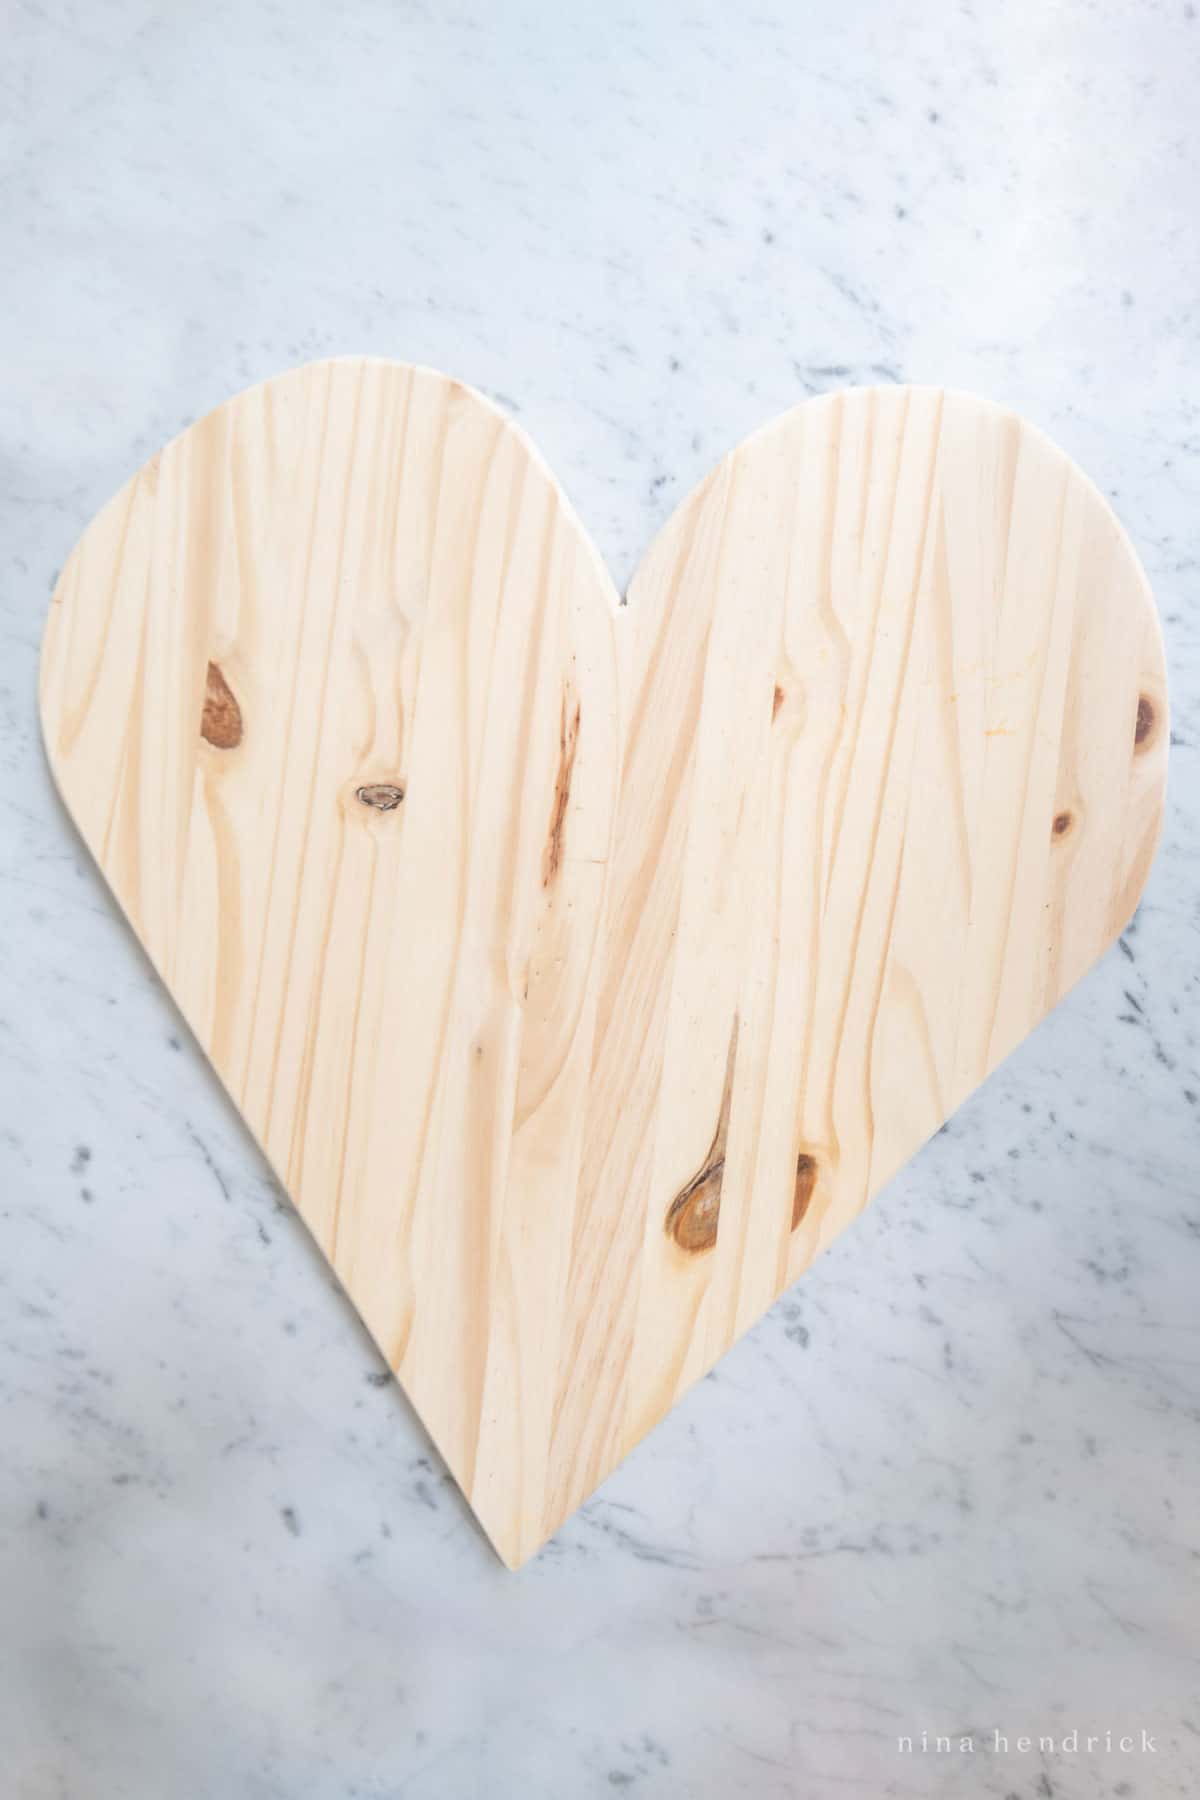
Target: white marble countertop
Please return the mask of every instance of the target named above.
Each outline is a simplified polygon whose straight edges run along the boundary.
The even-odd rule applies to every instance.
[[[0,745],[0,1768],[17,1800],[404,1800],[892,1796],[1176,1796],[1200,1790],[1200,1146],[1196,1033],[1200,930],[1200,228],[1200,25],[1194,4],[1079,0],[957,8],[894,4],[426,5],[48,0],[7,14],[1,189],[5,230]],[[131,939],[51,791],[35,718],[38,642],[53,575],[94,510],[171,433],[243,385],[302,359],[367,350],[444,367],[504,401],[545,451],[621,580],[672,507],[724,448],[805,393],[898,377],[968,387],[1010,403],[1048,429],[1111,496],[1157,587],[1173,683],[1174,764],[1166,839],[1144,903],[1124,941],[803,1281],[518,1577],[496,1561]],[[1017,1748],[1078,1730],[1079,1750]]]

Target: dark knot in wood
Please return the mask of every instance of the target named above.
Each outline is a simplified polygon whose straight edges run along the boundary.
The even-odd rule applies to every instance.
[[[388,812],[398,808],[405,796],[405,786],[401,783],[375,783],[359,786],[355,791],[356,797],[361,803],[382,812]]]
[[[805,1217],[815,1189],[819,1173],[819,1166],[815,1156],[803,1151],[797,1157],[790,1229],[795,1230]]]
[[[201,721],[201,735],[208,743],[221,750],[234,749],[240,744],[243,734],[243,722],[239,705],[226,679],[218,665],[210,661],[207,665],[206,688]]]

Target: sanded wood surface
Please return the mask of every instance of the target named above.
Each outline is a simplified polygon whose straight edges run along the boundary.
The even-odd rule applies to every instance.
[[[358,358],[309,366],[242,394],[169,444],[96,518],[62,571],[43,650],[42,723],[60,792],[136,932],[505,1560],[526,1559],[1109,946],[1134,909],[1158,838],[1168,741],[1161,635],[1144,575],[1107,505],[1056,447],[1006,411],[967,396],[907,388],[850,391],[800,405],[742,444],[688,498],[647,553],[624,606],[556,484],[517,427],[471,390],[432,372]]]

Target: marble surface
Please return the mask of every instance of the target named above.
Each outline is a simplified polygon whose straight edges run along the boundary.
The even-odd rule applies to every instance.
[[[578,1800],[604,1795],[823,1800],[830,1796],[1180,1796],[1200,1789],[1200,1149],[1196,1036],[1200,927],[1199,21],[1192,3],[859,4],[432,5],[16,0],[6,14],[0,188],[5,233],[0,534],[0,1766],[17,1799]],[[238,388],[304,357],[371,350],[450,369],[510,406],[548,456],[621,580],[670,509],[726,446],[798,397],[847,383],[902,378],[966,386],[1011,403],[1048,429],[1111,496],[1148,567],[1165,617],[1176,739],[1166,840],[1143,906],[1123,942],[820,1263],[518,1577],[497,1563],[121,923],[50,788],[34,714],[38,642],[53,575],[94,510],[169,435]]]

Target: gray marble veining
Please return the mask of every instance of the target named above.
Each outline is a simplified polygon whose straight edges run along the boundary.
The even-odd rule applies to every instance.
[[[0,587],[0,1768],[18,1800],[582,1799],[603,1795],[822,1800],[829,1796],[1184,1796],[1200,1789],[1200,1085],[1196,1041],[1200,938],[1200,226],[1200,22],[1191,3],[882,4],[425,5],[41,0],[6,17],[0,191],[5,229]],[[1173,684],[1174,767],[1165,841],[1144,905],[1122,943],[802,1282],[517,1578],[495,1560],[116,914],[50,788],[34,714],[38,639],[54,573],[96,507],[169,435],[243,385],[307,356],[371,350],[449,369],[512,408],[552,463],[621,581],[668,512],[727,446],[799,397],[848,383],[910,379],[969,387],[1010,403],[1048,429],[1113,499],[1157,587]],[[1155,1749],[1086,1748],[1086,1736],[1147,1730]]]

